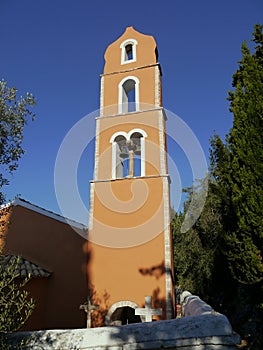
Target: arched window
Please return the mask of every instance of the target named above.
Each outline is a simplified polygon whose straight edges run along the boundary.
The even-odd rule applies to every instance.
[[[127,79],[123,85],[123,98],[122,102],[123,108],[122,112],[132,112],[136,110],[135,102],[136,104],[135,97],[135,86],[136,82],[134,80],[130,79],[128,81]]]
[[[141,138],[143,137],[141,133],[137,132],[136,132],[131,135],[131,138],[130,138],[134,148],[134,176],[141,176]]]
[[[127,142],[126,138],[122,135],[119,135],[114,139],[113,144],[113,157],[112,162],[113,160],[112,169],[112,177],[115,178],[121,178],[125,177],[126,173],[128,173],[127,166],[127,159],[129,155],[126,151],[126,142]]]
[[[131,44],[127,44],[125,47],[125,61],[129,61],[133,60],[133,45]]]
[[[112,143],[112,179],[120,178],[131,177],[136,177],[145,176],[145,138],[147,135],[143,130],[139,129],[132,129],[128,134],[124,132],[115,133],[111,138],[110,142]]]
[[[145,146],[145,140],[147,136],[146,132],[142,129],[136,128],[137,129],[132,129],[128,134],[128,139],[132,141],[132,142],[135,146],[134,149],[134,176],[145,176],[146,174],[146,170],[145,161],[146,157]]]
[[[139,110],[139,82],[138,78],[130,76],[125,78],[119,83],[119,91],[118,108],[118,112],[122,114],[125,113],[133,112]]]
[[[120,46],[121,50],[121,64],[124,64],[131,63],[136,61],[136,51],[137,41],[134,39],[128,39],[123,42],[122,42]]]

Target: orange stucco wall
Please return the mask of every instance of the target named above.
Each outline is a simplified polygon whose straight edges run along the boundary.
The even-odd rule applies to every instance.
[[[99,312],[104,313],[116,302],[127,300],[135,303],[140,306],[144,306],[144,296],[152,295],[154,307],[162,307],[163,311],[162,319],[166,319],[166,277],[171,278],[172,271],[166,271],[165,264],[164,230],[165,226],[164,220],[165,204],[168,199],[163,197],[163,178],[157,177],[122,179],[106,182],[102,181],[94,182],[93,222],[89,232],[89,241],[86,246],[86,250],[88,257],[87,272],[90,288],[93,292],[93,298],[95,303],[100,305]],[[98,325],[103,323],[102,317]],[[169,230],[170,226],[165,228]]]
[[[98,242],[102,245],[111,246],[133,246],[149,240],[158,235],[164,230],[164,205],[168,198],[163,198],[163,187],[162,178],[157,177],[155,178],[123,179],[107,182],[95,182],[94,187],[94,197],[92,226],[89,230],[89,239]]]
[[[39,329],[72,328],[85,327],[86,321],[84,312],[78,308],[86,299],[88,294],[85,270],[86,255],[83,251],[83,246],[86,240],[75,232],[69,225],[28,209],[20,206],[15,206],[12,210],[9,227],[5,239],[4,253],[7,254],[19,255],[28,260],[51,272],[51,276],[47,278],[34,278],[28,283],[27,288],[36,302],[36,307],[33,314],[24,328],[32,330]]]

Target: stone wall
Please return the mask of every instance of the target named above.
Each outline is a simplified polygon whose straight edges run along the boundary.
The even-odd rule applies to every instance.
[[[22,348],[24,350],[71,350],[75,349],[118,350],[151,349],[181,349],[188,350],[192,349],[201,350],[213,349],[220,350],[226,349],[227,350],[236,349],[236,344],[240,343],[240,338],[233,330],[227,318],[223,315],[215,312],[198,297],[194,298],[190,293],[183,296],[183,311],[185,316],[181,318],[170,320],[120,326],[105,327],[89,329],[59,330],[49,330],[45,331],[17,333],[11,337],[13,344],[17,344],[22,339],[28,339],[27,345]],[[190,315],[192,311],[194,315]]]

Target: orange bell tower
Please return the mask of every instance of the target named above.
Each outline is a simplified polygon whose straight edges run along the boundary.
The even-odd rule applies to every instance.
[[[122,36],[106,48],[104,72],[101,76],[100,115],[96,120],[96,132],[94,178],[90,185],[90,209],[88,242],[86,247],[87,257],[87,274],[92,302],[100,306],[92,315],[93,326],[124,324],[147,320],[146,314],[138,312],[144,308],[151,309],[153,319],[169,319],[174,317],[174,300],[172,247],[170,219],[169,178],[167,164],[165,123],[167,118],[162,107],[161,88],[161,72],[156,44],[153,37],[139,33],[132,27],[128,27]]]

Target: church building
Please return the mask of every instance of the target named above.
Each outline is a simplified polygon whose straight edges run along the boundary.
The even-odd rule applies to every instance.
[[[85,255],[83,251],[83,246],[86,241],[86,226],[44,209],[20,198],[17,198],[12,202],[0,207],[0,245],[2,256],[0,256],[0,269],[6,270],[16,258],[21,257],[15,270],[17,277],[18,284],[25,278],[31,277],[25,287],[35,304],[32,314],[27,321],[22,330],[32,330],[64,328],[81,328],[86,326],[86,317],[83,311],[79,309],[80,305],[87,297],[88,292],[85,274]]]
[[[69,221],[60,216],[21,199],[17,199],[1,209],[1,219],[5,224],[0,240],[4,256],[0,263],[5,265],[15,257],[20,256],[19,274],[21,278],[29,275],[32,277],[27,287],[36,302],[36,307],[23,330],[75,328],[96,327],[170,319],[175,317],[175,305],[171,231],[170,222],[170,179],[168,174],[166,136],[166,116],[162,104],[161,68],[159,63],[156,43],[153,37],[138,32],[132,27],[128,27],[124,33],[106,49],[104,71],[101,75],[100,102],[100,115],[96,117],[94,179],[90,181],[90,210],[87,236],[85,227],[73,221],[68,225]]]
[[[96,120],[95,162],[94,177],[90,184],[90,209],[88,241],[85,248],[87,255],[87,270],[90,298],[97,308],[92,314],[93,326],[124,324],[155,319],[169,319],[175,317],[173,275],[172,246],[170,223],[169,179],[167,164],[166,131],[166,116],[162,105],[161,68],[158,62],[158,53],[154,37],[137,32],[133,27],[128,27],[122,36],[106,48],[104,72],[101,76],[100,103],[100,115]]]

